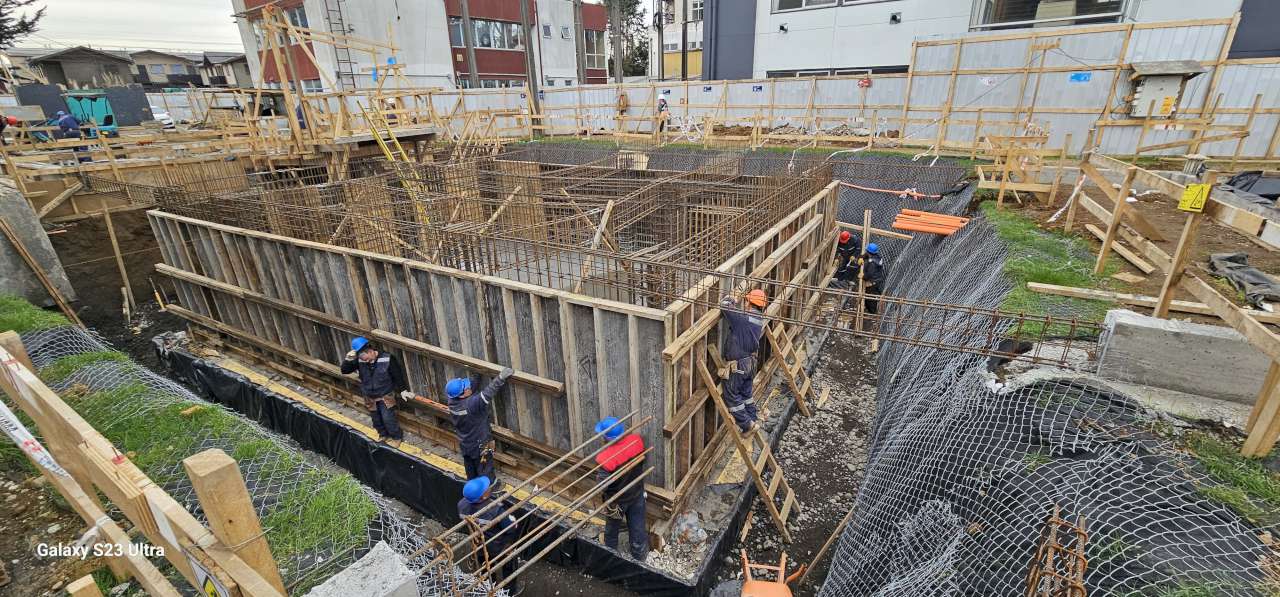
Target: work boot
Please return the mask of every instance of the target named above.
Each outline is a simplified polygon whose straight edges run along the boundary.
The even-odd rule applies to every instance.
[[[870,352],[874,353],[878,352],[879,344],[879,339],[871,339]]]

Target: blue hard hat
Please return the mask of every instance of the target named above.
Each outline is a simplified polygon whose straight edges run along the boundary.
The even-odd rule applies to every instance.
[[[867,252],[870,254],[878,254],[878,245],[875,243],[869,243],[867,247]]]
[[[480,501],[485,493],[490,488],[491,480],[486,476],[481,476],[470,480],[464,485],[463,492],[464,498],[473,503]]]
[[[469,379],[459,378],[455,378],[446,383],[445,389],[446,395],[450,398],[456,398],[462,395],[465,391],[469,389],[471,385]]]
[[[351,349],[355,351],[359,351],[368,345],[369,341],[367,338],[361,337],[356,337],[351,340]]]
[[[595,434],[604,433],[607,440],[611,441],[616,439],[622,435],[625,431],[625,427],[616,417],[609,417],[600,421],[595,427]]]
[[[66,115],[65,111],[57,111],[56,115],[60,117]]]

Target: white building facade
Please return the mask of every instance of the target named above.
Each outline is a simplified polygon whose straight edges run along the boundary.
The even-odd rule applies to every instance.
[[[755,78],[877,72],[904,72],[911,61],[911,47],[914,40],[962,37],[965,33],[1103,23],[1161,21],[1208,18],[1228,18],[1241,9],[1241,0],[726,0],[714,0],[725,9],[739,1],[755,3],[754,59],[750,70]],[[734,60],[734,56],[726,52],[717,60]]]

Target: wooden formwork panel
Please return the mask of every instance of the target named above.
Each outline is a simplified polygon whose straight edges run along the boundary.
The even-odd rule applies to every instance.
[[[534,384],[512,383],[495,404],[497,424],[536,445],[565,450],[591,435],[596,421],[636,410],[655,419],[641,432],[653,450],[651,458],[657,470],[650,483],[662,487],[668,442],[662,434],[667,398],[661,354],[666,332],[665,312],[605,301],[508,280],[462,272],[425,263],[273,235],[153,211],[148,214],[166,265],[160,269],[174,280],[181,305],[193,313],[316,362],[338,364],[354,333],[370,335],[402,359],[413,391],[440,402],[444,383],[450,378],[478,372],[465,359],[502,366],[562,384],[563,392],[550,392]],[[417,424],[440,427],[428,417],[420,417]]]

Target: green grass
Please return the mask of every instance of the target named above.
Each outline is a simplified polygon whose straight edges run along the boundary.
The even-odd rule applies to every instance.
[[[146,386],[126,369],[124,383],[111,390],[89,392],[79,387],[74,396],[64,391],[66,402],[160,486],[183,480],[185,474],[177,463],[209,445],[223,446],[243,466],[254,461],[258,478],[288,479],[286,489],[262,519],[272,551],[278,562],[289,562],[302,553],[319,549],[328,557],[351,548],[363,546],[368,539],[368,526],[379,510],[351,475],[307,467],[303,455],[280,445],[251,424],[222,408],[202,402],[175,399]],[[23,332],[66,325],[66,319],[11,296],[0,294],[0,328]],[[81,368],[103,362],[118,362],[136,368],[126,354],[115,351],[96,351],[61,358],[39,372],[48,383],[64,380]],[[36,475],[37,471],[11,442],[0,440],[0,470]],[[95,580],[105,594],[114,584],[106,571],[95,571]],[[33,432],[38,431],[25,414],[18,410],[19,419]]]
[[[1039,452],[1031,452],[1024,456],[1023,461],[1027,468],[1028,472],[1033,472],[1042,466],[1051,462],[1052,458],[1050,455]]]
[[[6,331],[11,330],[20,333],[69,325],[68,319],[58,313],[41,309],[21,298],[13,295],[0,293],[0,331]]]
[[[131,363],[128,356],[117,351],[109,350],[95,351],[72,355],[58,359],[40,371],[40,375],[46,383],[55,383],[63,380],[82,367],[95,363],[112,361],[122,363]]]
[[[1202,484],[1197,488],[1202,494],[1229,507],[1256,524],[1268,525],[1280,522],[1280,476],[1265,469],[1259,461],[1242,456],[1235,447],[1207,433],[1197,432],[1188,435],[1187,446],[1217,485]]]
[[[1087,560],[1094,565],[1108,564],[1115,566],[1123,566],[1126,561],[1138,558],[1140,554],[1139,547],[1124,540],[1118,533],[1090,542],[1087,546]]]
[[[1009,251],[1004,266],[1004,273],[1014,287],[1001,306],[1002,310],[1030,315],[1052,315],[1099,322],[1115,304],[1109,301],[1089,300],[1047,295],[1030,291],[1025,286],[1030,282],[1096,289],[1109,276],[1120,268],[1114,261],[1109,259],[1101,275],[1094,275],[1092,254],[1087,244],[1079,238],[1039,228],[1034,220],[1007,209],[997,209],[994,202],[986,201],[981,204],[981,210]],[[1026,322],[1021,333],[1027,337],[1038,337],[1043,327],[1042,323]],[[1073,331],[1065,324],[1051,326],[1048,335],[1068,335]]]

